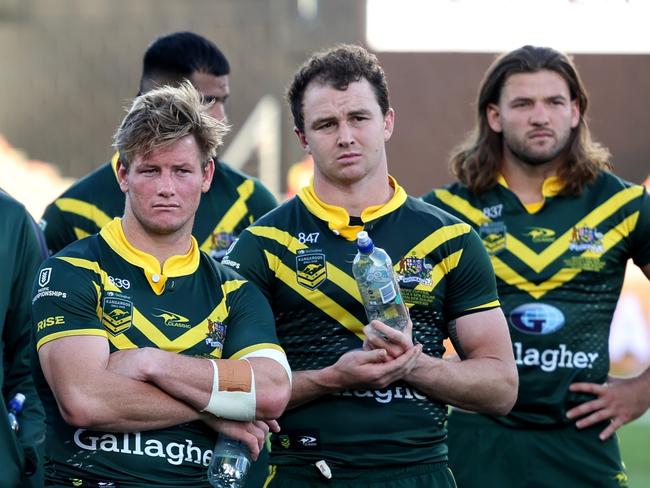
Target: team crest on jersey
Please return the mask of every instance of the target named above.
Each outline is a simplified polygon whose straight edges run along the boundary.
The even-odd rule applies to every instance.
[[[215,259],[221,259],[227,252],[235,240],[234,234],[226,232],[213,232],[211,235],[211,242],[210,255]]]
[[[209,347],[216,348],[221,352],[223,348],[223,344],[225,339],[227,326],[222,322],[217,320],[213,321],[208,318],[208,331],[206,335],[205,342]]]
[[[280,443],[280,444],[283,448],[288,449],[290,446],[291,445],[290,438],[288,435],[284,434],[278,436]]]
[[[576,251],[588,251],[596,253],[603,253],[604,249],[602,244],[603,234],[597,230],[598,229],[585,226],[580,227],[573,227],[571,240],[569,246],[569,250]]]
[[[533,243],[546,243],[555,241],[556,234],[554,230],[546,228],[538,227],[531,227],[528,232],[523,235],[530,237]]]
[[[132,302],[129,297],[120,293],[112,292],[107,292],[102,301],[102,323],[111,334],[116,335],[123,333],[130,328],[132,324],[133,310]]]
[[[432,265],[427,263],[425,259],[412,256],[407,256],[400,259],[397,272],[398,276],[398,281],[401,283],[410,283],[414,282],[425,285],[431,285],[432,283],[431,275]]]
[[[301,250],[296,257],[296,270],[297,282],[301,285],[311,290],[318,288],[324,282],[327,277],[327,269],[325,255],[321,252],[317,252]]]
[[[495,256],[497,254],[506,248],[506,238],[507,230],[504,222],[490,222],[481,225],[479,229],[479,234],[488,253]]]

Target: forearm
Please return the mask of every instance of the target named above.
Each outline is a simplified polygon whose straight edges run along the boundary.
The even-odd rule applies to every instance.
[[[204,409],[210,400],[214,383],[214,370],[210,361],[153,349],[142,351],[147,355],[147,359],[144,363],[144,379],[154,384],[167,393],[199,410]],[[261,419],[275,419],[281,414],[285,407],[290,394],[290,385],[287,373],[279,363],[272,359],[261,357],[253,357],[247,360],[253,371],[256,400],[255,417]],[[227,374],[226,361],[233,364],[233,360],[216,360],[217,369],[222,376]],[[219,382],[223,383],[230,378],[220,376]]]
[[[449,361],[435,358],[422,354],[419,359],[417,365],[405,380],[411,384],[423,393],[439,401],[468,410],[495,415],[504,415],[509,412],[516,400],[518,383],[517,372],[507,362],[494,358],[477,358],[460,361]]]
[[[160,429],[200,419],[200,413],[190,406],[174,398],[153,385],[106,371],[105,374],[96,374],[94,385],[85,384],[71,385],[54,390],[63,418],[72,425],[88,429],[124,432]]]
[[[334,377],[330,368],[326,368],[319,370],[293,371],[291,397],[287,409],[291,409],[307,403],[327,394],[333,393],[342,389],[336,385]]]

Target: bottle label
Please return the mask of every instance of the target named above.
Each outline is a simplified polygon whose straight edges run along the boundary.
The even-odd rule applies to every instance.
[[[396,294],[396,290],[392,282],[388,282],[388,283],[379,289],[381,297],[382,303],[386,304],[390,302],[395,298]]]

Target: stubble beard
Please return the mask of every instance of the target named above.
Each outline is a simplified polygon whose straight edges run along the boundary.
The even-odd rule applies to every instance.
[[[520,161],[526,165],[536,167],[544,165],[553,161],[566,151],[569,148],[571,131],[569,131],[566,136],[558,140],[550,149],[540,152],[536,152],[526,147],[525,144],[517,140],[511,140],[504,135],[503,140],[509,151]]]

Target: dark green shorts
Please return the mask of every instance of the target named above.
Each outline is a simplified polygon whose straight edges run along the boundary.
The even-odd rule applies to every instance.
[[[482,415],[453,411],[448,420],[449,463],[460,488],[620,488],[628,486],[627,476],[619,454],[618,439],[614,436],[603,442],[597,436],[605,426],[601,425],[579,431],[573,425],[544,429],[520,429],[508,428]]]
[[[440,463],[422,464],[397,468],[376,468],[350,469],[342,467],[331,467],[332,479],[326,479],[314,465],[300,466],[271,466],[271,474],[264,487],[275,488],[293,488],[316,487],[320,486],[334,488],[456,488],[456,483],[445,461]]]
[[[445,461],[440,463],[424,464],[405,467],[352,469],[338,467],[331,467],[332,479],[326,479],[314,465],[300,466],[271,466],[271,474],[264,487],[275,488],[298,488],[313,487],[350,488],[456,488],[454,478]]]

